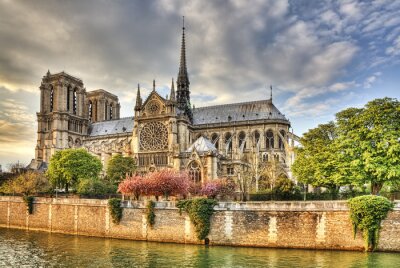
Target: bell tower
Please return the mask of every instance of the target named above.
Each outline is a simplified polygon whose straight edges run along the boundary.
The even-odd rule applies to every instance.
[[[56,151],[67,148],[80,147],[84,136],[87,135],[89,122],[86,102],[86,90],[81,80],[64,72],[53,74],[52,75],[49,70],[42,80],[40,87],[40,110],[37,114],[38,126],[38,134],[37,145],[35,151],[35,158],[36,160],[48,163],[51,157]]]

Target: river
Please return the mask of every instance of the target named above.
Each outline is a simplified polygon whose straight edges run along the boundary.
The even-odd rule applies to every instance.
[[[0,228],[0,267],[253,267],[375,267],[400,267],[400,253],[374,253],[335,251],[255,248],[187,245],[98,238],[57,234]]]

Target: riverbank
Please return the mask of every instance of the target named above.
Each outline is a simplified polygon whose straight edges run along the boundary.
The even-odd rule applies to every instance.
[[[208,239],[210,245],[221,245],[255,247],[354,250],[364,250],[364,242],[359,232],[353,239],[352,226],[349,217],[349,211],[345,201],[283,202],[220,202],[211,220],[211,229]],[[43,231],[56,233],[137,240],[191,244],[205,244],[196,238],[194,227],[186,213],[180,214],[174,202],[157,202],[155,209],[155,223],[152,227],[147,224],[145,202],[124,203],[123,217],[119,224],[114,224],[111,219],[106,200],[87,199],[51,198],[35,198],[33,214],[29,215],[26,210],[26,206],[21,197],[1,197],[0,199],[0,227]],[[379,239],[378,251],[400,251],[400,203],[396,203],[395,208],[382,223],[382,227]]]

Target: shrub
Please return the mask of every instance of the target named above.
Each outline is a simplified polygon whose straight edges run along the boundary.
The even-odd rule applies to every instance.
[[[191,221],[195,227],[196,234],[198,239],[201,240],[205,239],[209,233],[210,227],[211,217],[214,211],[213,207],[218,204],[216,200],[205,198],[195,198],[197,199],[186,200],[182,200],[178,201],[176,206],[179,208],[180,214],[182,210],[188,213]]]
[[[354,236],[359,228],[363,233],[365,241],[365,247],[367,251],[371,251],[375,249],[378,243],[379,237],[379,233],[381,221],[386,218],[389,211],[393,208],[393,204],[387,198],[379,196],[371,195],[366,195],[353,198],[348,201],[350,209],[350,217],[353,224],[354,232]]]
[[[154,210],[155,206],[155,202],[151,200],[149,200],[147,204],[147,210],[146,208],[147,218],[147,222],[151,227],[153,226],[155,222],[155,218],[156,216]]]
[[[121,199],[115,198],[111,198],[110,200],[109,198],[108,205],[109,209],[112,219],[113,223],[118,224],[122,218],[123,213],[123,209],[121,206]]]
[[[225,179],[216,179],[218,180],[213,180],[206,183],[201,189],[200,194],[205,195],[209,198],[216,198],[219,194],[221,197],[225,197],[233,194],[235,189],[235,187],[234,183]]]
[[[77,192],[78,194],[89,195],[102,195],[114,193],[116,192],[116,188],[111,182],[100,179],[84,179],[80,180],[77,186]]]
[[[27,210],[29,214],[33,214],[33,207],[34,197],[32,196],[23,196],[23,199],[27,207]]]
[[[36,171],[28,171],[18,175],[13,179],[9,180],[1,186],[0,192],[8,194],[15,194],[13,193],[22,194],[28,196],[34,194],[46,192],[49,192],[51,188],[49,183],[44,174]]]

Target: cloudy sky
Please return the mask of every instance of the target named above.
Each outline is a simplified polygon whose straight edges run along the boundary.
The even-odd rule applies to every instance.
[[[132,116],[137,83],[141,84],[146,96],[154,78],[160,93],[167,94],[172,78],[177,76],[181,33],[181,15],[185,16],[186,23],[188,68],[190,76],[192,101],[197,107],[209,105],[269,98],[268,86],[272,83],[274,90],[274,104],[291,120],[295,133],[300,135],[310,128],[333,119],[336,112],[351,106],[361,106],[374,98],[386,96],[400,98],[400,0],[354,1],[319,1],[251,0],[188,1],[170,0],[148,1],[22,1],[0,0],[0,163],[5,167],[7,163],[18,161],[28,163],[33,158],[36,139],[36,113],[39,108],[39,87],[41,79],[48,69],[52,72],[65,71],[82,79],[87,90],[103,88],[119,96],[122,107],[121,116]]]

